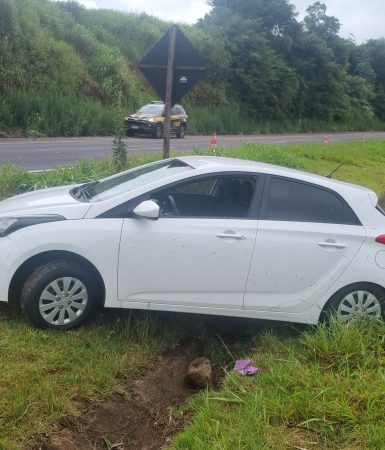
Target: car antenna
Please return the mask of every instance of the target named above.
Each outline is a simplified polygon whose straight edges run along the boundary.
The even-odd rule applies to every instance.
[[[324,175],[326,178],[330,178],[331,179],[333,174],[341,167],[344,165],[344,162],[343,162],[337,166],[334,170],[329,173]]]

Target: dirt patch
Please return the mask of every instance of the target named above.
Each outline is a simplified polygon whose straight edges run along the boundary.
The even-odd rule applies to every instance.
[[[173,408],[181,405],[191,396],[197,393],[197,389],[192,389],[184,380],[189,363],[198,356],[202,356],[202,346],[200,340],[193,338],[188,338],[176,347],[165,352],[163,361],[145,376],[130,383],[128,387],[130,398],[116,396],[97,406],[91,407],[82,417],[75,426],[64,426],[51,435],[47,443],[41,449],[46,450],[97,450],[101,449],[130,450],[158,450],[168,444],[170,437],[184,426],[188,418],[183,416],[177,417],[173,414]]]

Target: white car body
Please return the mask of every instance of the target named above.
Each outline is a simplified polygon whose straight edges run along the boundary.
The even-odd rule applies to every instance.
[[[0,301],[6,302],[10,299],[15,273],[42,255],[76,255],[91,264],[99,272],[105,288],[104,307],[130,308],[212,314],[316,324],[328,300],[341,289],[354,283],[370,283],[385,288],[385,247],[374,239],[385,233],[385,216],[376,208],[377,196],[372,190],[306,173],[271,165],[227,158],[197,156],[177,158],[192,168],[104,199],[81,201],[70,195],[71,186],[42,190],[16,196],[0,202],[0,218],[60,215],[67,219],[22,227],[0,238]],[[157,220],[150,220],[143,217],[99,217],[109,211],[159,188],[188,180],[192,177],[205,177],[211,174],[243,174],[250,177],[257,176],[261,199],[257,216],[244,218],[214,217],[161,217]],[[266,207],[266,185],[272,176],[276,180],[293,180],[335,193],[349,205],[358,220],[354,224],[268,219],[259,213]]]

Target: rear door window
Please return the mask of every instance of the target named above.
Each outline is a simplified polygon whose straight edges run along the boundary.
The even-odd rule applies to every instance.
[[[271,177],[270,187],[268,190],[268,196],[264,205],[262,213],[265,220],[327,223],[337,224],[360,225],[360,222],[353,211],[343,198],[332,190],[308,183],[281,177]]]

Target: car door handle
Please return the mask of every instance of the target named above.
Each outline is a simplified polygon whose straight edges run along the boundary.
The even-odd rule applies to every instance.
[[[216,234],[216,237],[224,239],[234,239],[241,240],[246,239],[246,236],[238,234],[224,233],[218,233],[220,234]]]
[[[331,242],[325,241],[323,242],[319,242],[318,245],[322,247],[329,247],[333,248],[342,249],[346,247],[345,245],[337,242]]]

